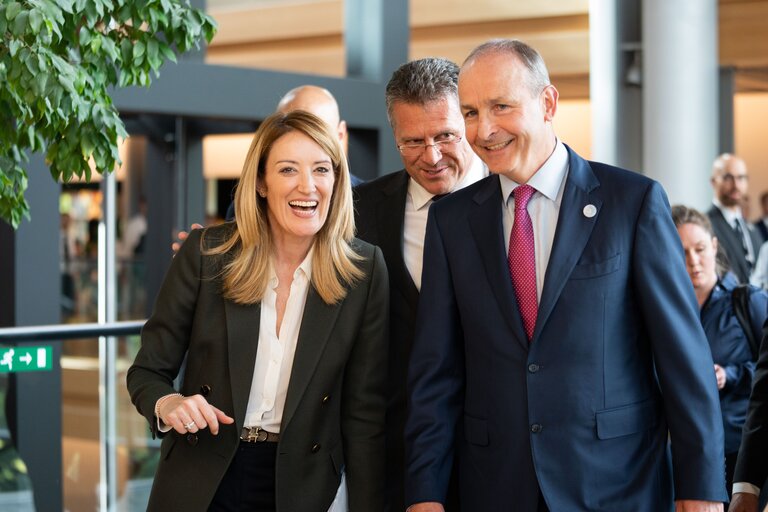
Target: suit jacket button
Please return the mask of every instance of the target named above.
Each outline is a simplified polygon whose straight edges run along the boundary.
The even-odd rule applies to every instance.
[[[195,434],[190,433],[186,435],[186,440],[189,445],[194,446],[198,444],[198,436]]]
[[[328,403],[330,399],[330,397],[329,395],[325,395],[322,399],[322,404],[324,405]]]
[[[205,397],[209,395],[212,389],[210,385],[206,384],[205,384],[200,387],[200,393]]]
[[[541,424],[532,424],[530,428],[531,432],[534,433],[540,433],[543,427]]]
[[[528,371],[531,373],[535,373],[539,371],[540,367],[539,365],[533,363],[528,366]]]
[[[319,443],[315,443],[311,448],[311,453],[316,453],[320,450],[321,446]]]

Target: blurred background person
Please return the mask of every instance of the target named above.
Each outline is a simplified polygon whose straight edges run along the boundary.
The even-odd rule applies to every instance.
[[[725,435],[726,483],[729,496],[732,491],[733,476],[751,389],[755,362],[748,338],[751,334],[758,341],[762,336],[762,326],[768,314],[768,294],[759,288],[749,287],[749,316],[751,333],[746,333],[734,310],[733,290],[738,284],[736,277],[723,269],[717,259],[718,241],[706,216],[698,211],[682,205],[672,207],[672,215],[685,252],[687,270],[692,283],[700,309],[701,321],[711,349],[719,394]]]
[[[758,253],[754,268],[750,279],[750,283],[768,290],[768,190],[760,195],[761,214],[761,218],[754,223],[755,230],[761,235],[763,242]]]
[[[768,241],[761,246],[750,280],[750,283],[755,286],[761,287],[764,289],[768,289]]]
[[[72,271],[72,262],[77,256],[77,248],[74,236],[71,230],[71,216],[67,213],[60,214],[60,229],[59,234],[60,256],[61,292],[61,299],[62,317],[66,318],[72,315],[75,310],[75,283]]]
[[[714,192],[713,205],[707,213],[714,232],[727,259],[728,268],[733,272],[740,283],[748,283],[761,244],[760,237],[745,219],[742,212],[743,200],[747,193],[748,183],[748,172],[744,160],[732,154],[725,153],[718,156],[714,162],[710,181]]]
[[[133,403],[146,418],[154,435],[165,436],[149,502],[149,510],[222,510],[275,511],[326,511],[335,503],[339,510],[349,510],[374,511],[383,510],[388,319],[388,278],[380,249],[354,238],[352,197],[346,160],[338,139],[321,119],[302,111],[272,115],[261,124],[251,144],[236,195],[236,221],[193,232],[174,259],[157,299],[155,310],[142,331],[142,346],[126,378]],[[179,394],[172,386],[187,355]]]
[[[760,235],[763,243],[768,242],[768,191],[764,191],[760,197],[761,217],[755,221],[754,226],[757,231]]]
[[[124,259],[131,259],[143,254],[144,246],[144,242],[147,230],[147,205],[146,201],[143,197],[139,199],[138,208],[135,214],[126,222],[121,239],[117,245],[117,256]]]

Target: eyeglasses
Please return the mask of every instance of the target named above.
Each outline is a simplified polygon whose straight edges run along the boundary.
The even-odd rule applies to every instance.
[[[720,176],[719,175],[719,180],[727,182],[748,182],[748,174],[743,174],[735,175],[728,173],[726,173]]]
[[[449,152],[457,148],[456,147],[462,139],[462,137],[451,134],[445,135],[439,140],[435,140],[434,144],[416,143],[399,144],[397,147],[401,154],[408,157],[415,157],[420,156],[424,152],[426,148],[433,147],[440,153]]]

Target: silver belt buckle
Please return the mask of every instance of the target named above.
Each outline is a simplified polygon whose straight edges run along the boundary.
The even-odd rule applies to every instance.
[[[248,433],[245,439],[249,442],[263,442],[267,441],[268,437],[268,432],[260,427],[248,427]]]

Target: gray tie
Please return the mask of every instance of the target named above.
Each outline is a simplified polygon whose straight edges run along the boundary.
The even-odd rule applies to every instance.
[[[737,218],[733,228],[739,237],[741,241],[744,252],[745,258],[748,264],[750,271],[754,263],[754,254],[748,230],[748,228],[742,226],[743,219]]]

